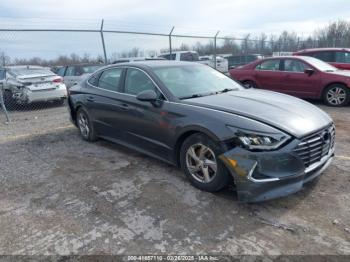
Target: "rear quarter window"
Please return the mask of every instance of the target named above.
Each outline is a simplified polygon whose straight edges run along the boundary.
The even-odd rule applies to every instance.
[[[96,87],[98,86],[99,76],[100,78],[101,72],[98,73],[96,73],[91,76],[88,80],[88,83]]]

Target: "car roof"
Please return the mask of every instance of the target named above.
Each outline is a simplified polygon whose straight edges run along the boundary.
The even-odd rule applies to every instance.
[[[180,53],[178,54],[187,53],[199,53],[196,51],[190,50],[192,51],[189,50],[187,51],[172,51],[172,54]],[[161,53],[160,56],[164,55],[168,55],[171,53],[168,52],[166,53]]]
[[[59,67],[77,66],[104,66],[104,64],[102,63],[93,64],[89,63],[81,63],[79,64],[72,64],[61,66]]]
[[[126,66],[133,67],[131,66],[142,68],[156,68],[174,66],[179,66],[202,65],[202,64],[194,62],[179,61],[169,60],[146,60],[144,61],[138,61],[122,63],[107,66],[104,68],[107,68],[115,66]]]
[[[346,51],[350,52],[350,48],[339,48],[333,47],[331,48],[313,48],[300,50],[294,53],[297,53],[295,54],[304,53],[312,52],[325,51]]]
[[[37,69],[48,68],[46,67],[34,65],[14,65],[12,66],[6,66],[3,68],[12,69]]]

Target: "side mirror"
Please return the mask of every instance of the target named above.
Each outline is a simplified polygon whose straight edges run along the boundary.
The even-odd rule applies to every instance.
[[[304,71],[304,73],[310,76],[313,74],[314,74],[315,70],[310,68],[306,68]]]
[[[152,102],[151,103],[156,101],[158,97],[155,91],[151,90],[146,90],[141,92],[135,97],[140,101],[148,102]]]
[[[230,66],[229,69],[235,69],[237,67],[235,66]]]

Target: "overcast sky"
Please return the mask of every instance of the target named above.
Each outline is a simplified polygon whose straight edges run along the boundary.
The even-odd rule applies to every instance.
[[[52,27],[57,28],[80,28],[87,29],[99,27],[99,22],[103,17],[106,21],[105,25],[107,29],[138,31],[144,31],[168,33],[171,27],[175,25],[175,33],[186,34],[213,35],[217,30],[221,30],[220,35],[232,35],[238,37],[250,33],[254,35],[263,32],[270,34],[277,34],[284,30],[294,31],[301,36],[311,34],[316,29],[332,21],[350,18],[350,0],[286,0],[282,1],[270,0],[150,0],[101,0],[97,1],[79,0],[62,0],[58,1],[48,0],[13,0],[0,2],[0,28]],[[71,37],[71,35],[63,34],[50,35],[46,34],[13,34],[0,32],[0,49],[11,53],[27,48],[26,56],[37,54],[38,50],[33,53],[33,46],[38,46],[43,38],[47,46],[40,46],[50,57],[56,55],[59,51],[53,47],[66,48],[67,41],[71,43],[71,48],[76,49],[82,39],[87,40],[90,44],[82,47],[83,51],[91,52],[91,44],[99,45],[100,41],[96,37],[82,36]],[[140,41],[146,43],[150,41],[148,37],[134,38],[130,42]],[[157,42],[166,45],[166,40],[162,39]],[[108,41],[117,41],[112,35]],[[4,50],[9,48],[9,43],[13,47],[8,50]],[[127,42],[127,37],[124,38],[123,43]],[[149,48],[147,43],[145,49]]]

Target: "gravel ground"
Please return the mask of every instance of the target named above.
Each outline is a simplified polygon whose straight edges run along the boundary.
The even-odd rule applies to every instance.
[[[258,204],[239,204],[232,188],[215,194],[202,192],[192,187],[178,169],[120,146],[103,141],[88,143],[81,140],[75,127],[70,124],[66,108],[49,108],[39,111],[11,112],[12,122],[8,125],[3,124],[3,115],[0,111],[0,255],[101,254],[152,254],[156,253],[189,254],[204,253],[233,255],[238,254],[269,255],[294,254],[304,255],[309,254],[350,255],[350,112],[349,108],[331,108],[318,105],[333,117],[337,127],[336,157],[332,164],[318,180],[296,194],[284,198]]]

